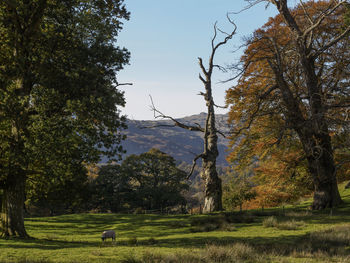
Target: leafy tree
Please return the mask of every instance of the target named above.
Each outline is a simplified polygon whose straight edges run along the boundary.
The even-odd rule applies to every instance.
[[[25,197],[25,186],[28,179],[34,177],[49,181],[53,178],[67,175],[90,162],[96,162],[102,154],[119,157],[123,150],[119,146],[122,137],[118,131],[125,126],[118,107],[125,104],[123,93],[117,89],[116,73],[128,62],[129,54],[126,49],[121,49],[116,46],[116,39],[122,27],[121,19],[128,19],[129,15],[123,4],[123,0],[108,1],[98,0],[79,1],[75,0],[64,0],[60,1],[46,0],[25,1],[21,0],[5,0],[0,2],[0,131],[0,188],[3,189],[1,227],[4,236],[27,236],[23,221],[23,205]]]
[[[241,175],[239,176],[235,176],[228,181],[223,187],[223,202],[224,208],[230,210],[234,210],[238,205],[240,209],[240,211],[242,211],[242,207],[243,203],[252,199],[256,197],[256,193],[253,189],[253,185],[248,176],[246,175]]]
[[[123,172],[120,165],[114,164],[116,165],[110,165],[102,166],[98,172],[98,176],[92,183],[93,193],[91,202],[100,210],[105,211],[109,210],[113,212],[120,212],[123,208],[123,206],[132,200],[134,195],[130,183],[130,179],[127,174]]]
[[[63,174],[58,175],[54,174],[50,174],[50,176],[43,174],[36,175],[31,176],[30,180],[27,180],[26,191],[26,199],[25,204],[27,208],[27,212],[31,213],[32,211],[35,213],[42,214],[48,211],[51,216],[54,215],[68,212],[83,211],[86,209],[86,203],[90,201],[89,198],[90,197],[88,179],[85,167],[81,166],[77,166],[75,167],[70,167],[74,170],[68,170],[62,171]]]
[[[185,180],[187,176],[185,172],[177,168],[174,158],[164,153],[157,149],[151,149],[150,151],[139,155],[130,155],[122,162],[122,167],[131,179],[132,188],[135,193],[136,199],[136,203],[141,207],[148,209],[162,209],[168,206],[183,204],[185,200],[181,193],[189,187]]]
[[[337,186],[332,135],[349,127],[342,109],[348,109],[349,87],[348,83],[349,69],[349,35],[350,27],[342,30],[345,1],[311,1],[300,4],[293,9],[289,8],[287,0],[271,0],[281,14],[273,18],[261,28],[255,31],[251,39],[247,39],[247,47],[241,61],[243,68],[237,86],[231,88],[227,93],[227,101],[231,106],[230,121],[236,123],[232,144],[239,138],[237,147],[230,156],[231,161],[237,161],[244,165],[249,165],[248,158],[261,160],[279,152],[278,146],[282,141],[286,150],[290,149],[291,155],[298,148],[303,149],[301,159],[306,159],[308,171],[311,176],[314,188],[313,210],[340,205],[341,200]]]

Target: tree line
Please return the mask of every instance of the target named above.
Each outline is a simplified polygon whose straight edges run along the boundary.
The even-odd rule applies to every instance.
[[[92,211],[97,212],[102,212],[125,213],[146,211],[165,212],[170,208],[176,207],[179,210],[187,204],[183,193],[189,189],[186,172],[176,167],[175,159],[157,149],[151,149],[150,151],[137,155],[130,155],[120,164],[115,163],[111,164],[93,165],[87,166],[84,172],[73,176],[62,176],[58,178],[52,178],[52,181],[44,180],[40,180],[41,183],[33,183],[29,181],[27,186],[25,207],[28,215],[55,215],[65,213],[88,212]]]

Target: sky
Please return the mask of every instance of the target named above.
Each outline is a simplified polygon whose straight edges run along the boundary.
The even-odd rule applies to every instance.
[[[122,111],[129,119],[140,120],[154,120],[154,114],[150,109],[151,102],[150,95],[157,109],[167,115],[177,118],[206,112],[204,98],[197,94],[204,89],[198,77],[200,70],[198,63],[198,57],[202,57],[206,66],[211,50],[211,39],[213,35],[213,25],[217,21],[219,28],[227,32],[232,31],[233,27],[225,17],[228,12],[239,12],[248,4],[242,0],[125,0],[125,4],[131,16],[129,21],[125,21],[123,29],[120,33],[117,44],[122,47],[126,47],[131,53],[130,64],[117,74],[118,83],[133,83],[133,86],[119,86],[125,92],[126,104]],[[238,60],[243,50],[234,52],[237,48],[243,44],[243,37],[249,36],[255,30],[267,22],[269,17],[274,16],[277,12],[273,5],[266,9],[264,3],[237,14],[230,14],[231,19],[237,24],[237,33],[228,44],[217,51],[215,63],[223,66],[231,64]],[[225,91],[235,83],[231,82],[223,84],[222,81],[229,79],[232,73],[224,74],[216,70],[212,77],[213,82],[212,86],[214,100],[217,105],[224,105],[225,99]],[[227,109],[218,109],[215,113],[226,113]],[[222,40],[224,35],[219,34],[218,41]]]

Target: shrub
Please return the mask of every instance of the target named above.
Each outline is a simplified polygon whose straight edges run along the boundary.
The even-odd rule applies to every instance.
[[[263,223],[262,223],[264,227],[276,227],[278,223],[276,217],[272,216],[269,217],[263,220]]]
[[[295,221],[293,218],[292,220],[278,223],[276,227],[281,230],[296,230],[301,227],[305,224],[303,221]]]
[[[285,215],[288,217],[307,217],[312,216],[312,212],[307,210],[305,211],[291,211],[286,213]]]
[[[209,245],[207,246],[206,251],[204,257],[205,262],[259,262],[261,258],[260,258],[255,250],[250,246],[246,244],[242,243],[236,243],[231,246],[227,246]]]
[[[230,231],[228,232],[232,231],[236,231],[237,230],[235,226],[231,224],[227,223],[225,223],[221,225],[219,229],[223,231]]]

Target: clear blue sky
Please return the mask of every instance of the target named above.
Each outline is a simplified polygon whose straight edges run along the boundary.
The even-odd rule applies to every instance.
[[[170,115],[176,118],[196,114],[206,111],[205,104],[203,98],[197,95],[203,88],[198,77],[200,71],[197,58],[202,57],[206,62],[210,52],[210,43],[213,32],[213,26],[216,20],[220,28],[228,32],[233,28],[226,18],[226,12],[236,12],[242,9],[247,3],[242,0],[126,0],[125,4],[131,13],[131,19],[126,22],[118,40],[118,45],[126,47],[131,53],[130,65],[118,74],[118,82],[132,82],[134,86],[123,86],[127,103],[122,112],[132,119],[139,120],[154,119],[149,107],[150,103],[149,95],[151,95],[157,108],[165,114]],[[275,15],[276,11],[274,5],[265,10],[265,5],[261,4],[237,15],[230,15],[238,27],[237,33],[231,42],[223,48],[218,50],[216,63],[223,65],[229,64],[240,58],[241,52],[231,52],[242,44],[242,36],[248,36],[267,21],[269,17]],[[218,72],[214,74],[213,93],[216,104],[224,104],[225,90],[234,83],[220,84],[218,80],[225,80],[231,76]],[[227,110],[217,110],[217,113],[223,113]]]

